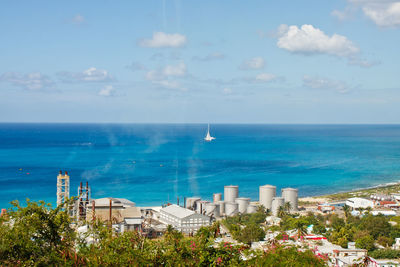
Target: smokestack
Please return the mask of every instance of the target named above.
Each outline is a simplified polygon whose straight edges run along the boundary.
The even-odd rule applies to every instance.
[[[88,204],[89,202],[89,193],[88,180],[86,183],[86,200]]]
[[[92,220],[95,221],[95,202],[93,199],[92,204]]]
[[[62,174],[62,170],[61,171],[60,169],[59,174]]]
[[[179,207],[179,197],[177,197],[177,204]]]
[[[110,228],[112,228],[112,198],[110,198],[109,203],[109,216]]]
[[[68,175],[68,173],[69,172],[65,171],[65,175]]]
[[[186,208],[186,197],[184,197],[184,208]]]
[[[80,182],[79,195],[80,196],[81,196],[83,191],[82,188],[82,182]]]

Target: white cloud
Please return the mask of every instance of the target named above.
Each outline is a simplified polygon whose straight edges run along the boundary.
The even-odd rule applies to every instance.
[[[54,83],[48,76],[44,75],[39,72],[34,72],[26,74],[23,74],[15,72],[6,72],[8,73],[3,73],[0,77],[0,81],[11,83],[12,85],[20,87],[27,90],[38,91],[38,90],[47,89],[54,87]]]
[[[162,32],[154,32],[152,38],[150,39],[143,39],[139,41],[139,45],[145,47],[159,48],[164,47],[181,47],[185,45],[187,40],[185,36],[177,33],[173,34],[169,34]]]
[[[333,55],[341,57],[349,57],[353,56],[359,52],[359,48],[344,36],[336,34],[330,36],[326,35],[323,31],[310,25],[305,24],[299,28],[295,25],[289,26],[285,25],[281,25],[278,30],[279,37],[277,44],[278,47],[294,53],[311,54],[324,54]]]
[[[335,11],[331,13],[340,19],[348,14],[348,10],[359,8],[363,11],[364,15],[374,22],[377,25],[381,27],[400,27],[400,1],[396,0],[347,0],[349,4],[344,11],[335,10]]]
[[[246,60],[241,64],[239,68],[243,70],[255,70],[264,68],[265,64],[265,60],[261,57],[256,57]]]
[[[113,78],[106,70],[101,70],[94,67],[92,67],[82,72],[61,72],[57,73],[58,76],[62,81],[67,82],[108,82],[114,79]]]
[[[314,89],[320,89],[333,90],[340,93],[345,93],[349,92],[350,89],[347,84],[341,81],[332,80],[327,78],[315,77],[313,77],[305,75],[303,78],[303,85],[306,87]]]
[[[258,74],[255,78],[255,81],[260,82],[269,82],[277,79],[276,75],[268,73],[260,73],[262,74]]]
[[[111,85],[106,85],[108,86],[104,86],[104,88],[99,91],[98,94],[100,96],[108,97],[113,96],[115,96],[116,91],[115,88]]]
[[[151,70],[147,72],[145,78],[148,80],[153,81],[162,80],[168,77],[182,77],[186,75],[187,70],[186,66],[184,62],[179,62],[178,64],[174,65],[168,65],[163,68],[160,70]]]
[[[215,53],[212,53],[202,57],[196,56],[192,58],[193,60],[202,61],[206,61],[221,60],[225,59],[225,55],[223,53],[217,52],[213,52]]]
[[[72,23],[78,25],[83,24],[85,22],[85,18],[82,15],[78,14],[74,16],[71,20]]]
[[[150,81],[154,84],[170,89],[179,89],[186,92],[187,89],[181,85],[181,83],[173,79],[185,77],[188,71],[184,62],[180,62],[175,65],[168,65],[158,70],[151,70],[147,72],[145,76],[146,80]]]

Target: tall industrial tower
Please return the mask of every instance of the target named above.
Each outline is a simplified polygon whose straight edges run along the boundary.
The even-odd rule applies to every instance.
[[[63,176],[62,171],[60,171],[58,176],[57,177],[57,206],[58,206],[64,203],[69,197],[69,190],[70,178],[67,171]]]

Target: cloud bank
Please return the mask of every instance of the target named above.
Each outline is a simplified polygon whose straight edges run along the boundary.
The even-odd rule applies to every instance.
[[[162,32],[154,32],[152,38],[150,39],[143,39],[139,41],[139,45],[143,47],[157,48],[168,47],[174,48],[181,47],[185,45],[187,41],[186,36],[177,33],[173,34],[169,34]]]

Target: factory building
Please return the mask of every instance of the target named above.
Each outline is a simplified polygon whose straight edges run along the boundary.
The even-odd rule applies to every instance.
[[[181,207],[177,205],[171,205],[161,209],[159,213],[159,219],[161,222],[172,226],[176,229],[182,232],[187,233],[191,233],[196,232],[199,228],[203,226],[207,226],[211,224],[211,217],[201,214],[199,214],[191,210]]]
[[[91,205],[87,206],[86,216],[86,220],[89,221],[95,219],[99,219],[104,222],[108,223],[112,222],[113,227],[118,231],[123,232],[129,230],[134,230],[141,231],[142,229],[143,217],[140,208],[136,207],[134,202],[127,199],[121,198],[101,198],[99,199],[92,200]]]
[[[367,207],[373,208],[374,206],[374,202],[370,200],[362,198],[354,197],[355,198],[350,198],[346,201],[346,205],[352,208],[352,209],[363,208],[369,208]]]

